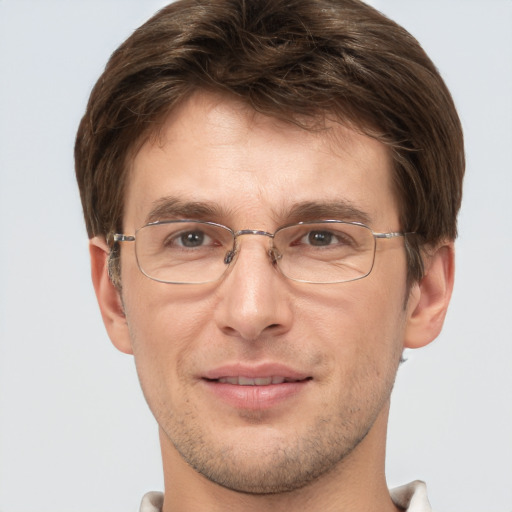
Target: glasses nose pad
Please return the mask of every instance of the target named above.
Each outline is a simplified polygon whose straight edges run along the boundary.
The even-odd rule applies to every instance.
[[[269,254],[271,261],[273,265],[276,265],[278,261],[282,258],[282,254],[274,247],[273,246],[270,250],[269,248]]]
[[[232,249],[227,252],[224,259],[224,263],[227,265],[229,265],[232,261],[236,253],[235,250]]]

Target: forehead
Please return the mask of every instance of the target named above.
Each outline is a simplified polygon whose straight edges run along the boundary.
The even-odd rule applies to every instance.
[[[125,194],[124,228],[135,229],[147,222],[158,220],[159,215],[166,216],[165,204],[202,204],[207,208],[197,208],[198,216],[225,223],[242,222],[245,228],[278,223],[288,223],[291,212],[298,213],[297,205],[309,205],[308,211],[328,218],[330,206],[337,219],[345,211],[361,212],[362,221],[372,223],[386,212],[390,216],[396,213],[391,173],[391,159],[387,148],[379,142],[340,123],[326,120],[320,128],[308,130],[294,124],[260,114],[245,104],[232,98],[197,92],[168,116],[157,135],[145,143],[131,161]],[[190,217],[193,210],[185,208],[182,215],[174,208],[172,215]]]

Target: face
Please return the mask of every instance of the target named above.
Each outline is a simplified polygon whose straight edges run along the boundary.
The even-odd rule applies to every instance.
[[[179,285],[159,283],[144,276],[137,267],[133,244],[122,244],[121,257],[122,298],[131,345],[143,391],[162,432],[163,443],[173,447],[196,471],[224,487],[244,492],[267,493],[297,489],[326,472],[338,468],[360,445],[385,413],[403,345],[404,331],[409,313],[406,298],[406,266],[403,239],[379,240],[372,274],[361,280],[339,284],[308,284],[288,280],[275,269],[268,256],[269,238],[260,236],[242,236],[236,260],[221,280],[211,284]],[[158,138],[145,144],[132,162],[126,193],[124,232],[130,234],[156,216],[161,220],[191,217],[221,223],[235,230],[254,229],[272,232],[289,222],[359,216],[376,232],[399,231],[398,210],[391,183],[391,161],[383,144],[331,122],[325,130],[313,132],[260,115],[231,99],[197,93],[171,115]]]

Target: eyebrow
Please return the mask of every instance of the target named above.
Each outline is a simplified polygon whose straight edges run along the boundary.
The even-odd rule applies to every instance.
[[[187,219],[216,219],[220,217],[221,209],[215,203],[190,201],[184,201],[176,197],[168,197],[161,198],[154,202],[152,207],[146,218],[146,223],[152,223],[160,220]]]
[[[286,212],[285,216],[288,222],[299,222],[315,220],[335,220],[356,221],[365,224],[370,224],[371,219],[369,214],[356,207],[354,204],[346,200],[337,200],[339,201],[321,202],[314,201],[297,203],[293,205],[291,209]]]
[[[272,216],[286,223],[305,222],[315,220],[338,220],[355,221],[370,225],[370,216],[348,200],[339,200],[326,202],[308,201],[293,204],[289,207],[283,207],[278,211],[274,211]],[[164,220],[183,219],[192,219],[218,221],[229,217],[228,212],[216,203],[199,201],[185,201],[173,196],[167,196],[156,200],[146,218],[146,223],[150,223]]]

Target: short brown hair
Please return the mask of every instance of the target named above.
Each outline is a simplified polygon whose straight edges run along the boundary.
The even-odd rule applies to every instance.
[[[158,129],[159,123],[176,105],[199,88],[234,95],[263,114],[299,123],[308,129],[304,119],[317,120],[327,115],[356,127],[387,145],[394,160],[394,179],[400,210],[401,229],[418,235],[407,239],[409,280],[419,280],[423,273],[421,248],[457,236],[456,220],[461,201],[464,155],[462,131],[452,98],[437,70],[416,40],[404,29],[371,7],[357,0],[178,0],[160,11],[130,36],[113,54],[92,92],[77,134],[75,150],[76,173],[89,237],[103,235],[112,245],[112,233],[122,230],[124,186],[128,161],[143,141]]]

